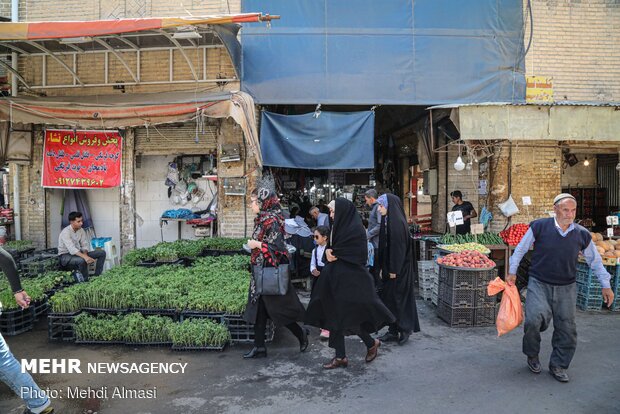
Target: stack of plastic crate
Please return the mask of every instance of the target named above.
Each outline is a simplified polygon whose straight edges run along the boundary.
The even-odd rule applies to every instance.
[[[597,277],[586,263],[578,262],[577,267],[577,307],[581,310],[587,311],[592,310],[601,310],[603,304],[602,293],[602,287]],[[616,266],[606,266],[606,269],[613,275],[615,274]]]
[[[462,327],[489,326],[495,324],[496,296],[488,296],[486,291],[489,283],[496,275],[496,269],[476,269],[456,268],[440,265],[439,270],[438,302],[437,309],[438,316],[452,327]]]
[[[431,260],[427,261],[418,261],[418,268],[419,288],[420,296],[425,300],[432,300],[432,296],[435,283],[437,283],[438,278],[434,267],[434,261]]]
[[[439,282],[438,273],[439,275],[439,266],[434,260],[433,262],[434,266],[433,267],[434,271],[433,276],[433,284],[431,296],[431,303],[436,306],[438,305]]]

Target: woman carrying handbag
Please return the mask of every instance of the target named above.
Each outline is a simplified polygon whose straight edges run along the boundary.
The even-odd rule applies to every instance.
[[[242,356],[247,359],[267,356],[265,344],[265,332],[267,319],[271,319],[277,327],[284,326],[290,330],[299,341],[301,353],[308,348],[308,330],[299,325],[296,321],[303,321],[304,315],[304,309],[289,279],[284,292],[269,295],[262,293],[262,289],[268,289],[260,279],[258,284],[256,277],[274,276],[274,269],[268,268],[283,268],[289,261],[288,253],[284,240],[284,220],[278,198],[275,192],[275,186],[269,176],[262,179],[257,188],[251,194],[251,207],[253,212],[257,214],[252,239],[248,241],[248,247],[252,249],[251,260],[253,271],[244,318],[246,322],[254,324],[254,330],[255,336],[253,349]]]

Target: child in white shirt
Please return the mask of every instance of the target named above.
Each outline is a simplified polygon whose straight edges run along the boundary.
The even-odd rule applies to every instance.
[[[317,246],[313,249],[310,267],[310,271],[315,278],[319,277],[323,268],[327,262],[325,255],[329,233],[329,227],[325,226],[317,226],[314,230],[314,239]],[[329,339],[329,331],[321,328],[320,339]],[[313,280],[313,289],[317,281],[318,280]]]

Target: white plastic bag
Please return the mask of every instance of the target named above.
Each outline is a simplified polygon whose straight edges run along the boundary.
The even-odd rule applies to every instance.
[[[499,204],[498,206],[500,210],[506,217],[510,217],[518,213],[520,211],[519,210],[511,195],[510,195],[506,201],[504,202]]]

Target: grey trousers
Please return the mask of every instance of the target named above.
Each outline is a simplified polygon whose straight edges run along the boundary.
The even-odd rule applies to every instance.
[[[523,346],[523,353],[530,357],[539,356],[541,338],[540,333],[545,331],[549,326],[549,322],[553,319],[554,329],[552,339],[553,350],[550,359],[549,366],[559,367],[567,370],[575,353],[577,342],[577,335],[575,319],[577,290],[576,283],[563,286],[549,285],[530,276],[529,280],[525,308],[525,316]]]
[[[85,280],[88,280],[89,273],[88,270],[88,265],[85,260],[80,257],[69,254],[62,254],[59,259],[61,268],[69,270],[79,270],[82,274]],[[95,275],[97,276],[101,274],[105,263],[106,253],[102,250],[94,250],[87,253],[88,256],[96,260],[96,268]]]

